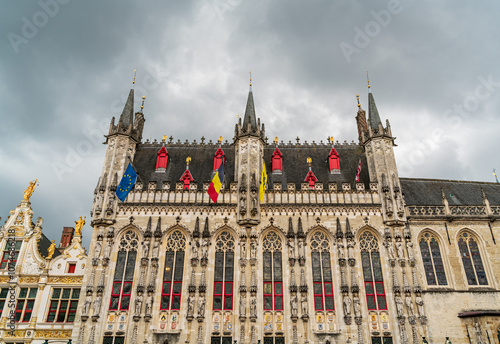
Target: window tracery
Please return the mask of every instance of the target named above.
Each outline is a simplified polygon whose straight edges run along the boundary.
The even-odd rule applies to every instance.
[[[447,280],[441,253],[439,243],[436,237],[432,234],[426,231],[421,237],[419,243],[425,273],[428,286],[429,285],[447,285]]]
[[[368,310],[387,310],[387,306],[380,257],[378,241],[376,237],[369,231],[365,231],[360,237],[359,241],[360,247],[366,297]]]
[[[216,241],[215,250],[214,285],[213,310],[233,310],[233,292],[234,270],[234,251],[235,245],[233,236],[227,231],[223,231],[218,237]]]
[[[128,310],[130,305],[130,301],[137,254],[137,250],[139,242],[137,234],[132,230],[125,232],[120,241],[119,246],[113,284],[109,309],[112,310]]]
[[[269,231],[263,239],[263,286],[264,306],[264,310],[283,310],[283,285],[282,262],[282,241],[275,231]]]
[[[486,274],[479,249],[478,242],[470,233],[465,231],[459,235],[458,243],[459,249],[468,283],[470,285],[487,285],[488,283]]]
[[[311,251],[311,259],[313,279],[313,289],[315,310],[320,311],[324,310],[331,311],[335,310],[334,304],[332,276],[330,254],[330,243],[326,235],[322,231],[317,231],[312,236],[310,241]]]
[[[165,265],[163,280],[161,304],[160,309],[163,310],[180,310],[183,276],[185,251],[186,247],[186,239],[183,233],[179,230],[174,230],[168,237],[166,246]]]

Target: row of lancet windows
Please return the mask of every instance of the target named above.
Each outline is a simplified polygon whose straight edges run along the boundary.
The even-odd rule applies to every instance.
[[[163,172],[166,170],[168,162],[168,153],[165,147],[163,145],[157,153],[156,170],[158,172]],[[328,157],[330,173],[340,173],[340,161],[338,152],[332,147]],[[272,172],[278,174],[283,172],[283,157],[278,147],[277,146],[272,156]],[[213,167],[213,171],[217,170],[221,164],[225,164],[225,155],[221,147],[219,147],[214,155]],[[194,180],[188,168],[187,168],[179,180],[184,182],[184,188],[189,189],[190,182]],[[318,180],[310,170],[306,177],[305,181],[309,182],[310,186],[314,189],[314,184]]]
[[[458,236],[458,246],[464,269],[468,285],[488,285],[488,282],[477,240],[473,235],[465,231]],[[448,285],[446,274],[438,239],[433,233],[425,232],[421,237],[419,243],[426,279],[428,285]]]
[[[332,268],[331,245],[327,236],[321,231],[315,231],[310,240],[314,306],[316,311],[335,311],[334,294],[334,286]],[[284,306],[282,240],[276,232],[270,231],[264,237],[262,242],[263,310],[283,310]],[[167,241],[160,310],[179,310],[181,305],[182,287],[183,282],[186,246],[186,237],[180,230],[174,230],[169,236]],[[235,239],[230,232],[224,231],[217,237],[215,248],[213,303],[213,310],[232,310],[234,302],[233,296],[234,290]],[[365,231],[360,236],[359,241],[367,310],[387,310],[387,305],[378,238],[369,231]],[[109,310],[129,310],[130,301],[138,247],[138,238],[135,232],[129,231],[123,235],[120,243]],[[438,241],[434,235],[425,231],[419,241],[427,285],[447,285],[447,279]],[[463,232],[458,238],[458,246],[469,285],[487,285],[488,282],[476,239],[469,232]]]

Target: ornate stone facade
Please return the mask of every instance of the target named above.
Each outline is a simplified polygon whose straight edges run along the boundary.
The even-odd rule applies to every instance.
[[[38,217],[36,224],[32,221],[34,213],[28,198],[24,200],[12,211],[4,226],[0,227],[0,245],[2,257],[0,265],[0,343],[26,343],[41,344],[48,340],[55,340],[67,342],[71,338],[73,326],[79,301],[83,275],[87,261],[87,255],[81,244],[81,235],[76,235],[69,239],[68,244],[58,247],[45,236],[42,231],[43,219]]]
[[[409,179],[399,177],[393,149],[394,141],[389,124],[384,127],[380,120],[373,96],[369,94],[369,119],[360,106],[357,115],[359,143],[280,143],[268,144],[263,123],[256,119],[252,92],[249,93],[244,120],[236,125],[233,142],[172,142],[141,142],[144,119],[142,112],[133,114],[133,94],[132,90],[117,126],[113,121],[106,139],[107,149],[102,173],[96,189],[92,213],[93,236],[90,252],[91,263],[86,269],[73,339],[77,344],[116,343],[331,343],[418,344],[424,335],[431,343],[443,343],[448,336],[455,343],[497,343],[500,323],[499,296],[500,255],[495,236],[500,206],[500,186],[495,184]],[[129,156],[139,175],[137,183],[123,203],[114,194],[120,178],[128,164]],[[215,205],[206,192],[219,163],[224,163],[225,179]],[[268,181],[262,202],[259,195],[263,163],[268,170]],[[329,164],[328,159],[340,159]]]

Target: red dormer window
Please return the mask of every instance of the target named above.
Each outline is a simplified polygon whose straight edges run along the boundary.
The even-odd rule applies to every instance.
[[[335,148],[332,148],[330,152],[328,157],[329,161],[329,166],[331,174],[332,173],[340,173],[340,166],[339,155]]]
[[[214,156],[214,160],[213,171],[215,171],[219,168],[221,163],[224,163],[225,165],[225,155],[222,149],[222,148],[219,147]]]
[[[164,171],[166,168],[167,167],[168,155],[167,151],[163,145],[159,151],[158,151],[157,155],[156,170]]]
[[[317,181],[317,179],[313,172],[310,169],[305,179],[305,181],[309,183],[309,189],[314,189],[315,185],[315,184]]]
[[[272,172],[274,173],[278,173],[282,172],[282,155],[277,146],[272,156]]]
[[[189,190],[190,183],[194,180],[194,179],[191,174],[189,170],[190,169],[186,169],[186,170],[180,179],[180,181],[183,181],[184,183],[184,190]]]

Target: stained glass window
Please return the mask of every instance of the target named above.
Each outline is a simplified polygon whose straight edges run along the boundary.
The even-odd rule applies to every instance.
[[[378,241],[374,235],[370,232],[366,230],[360,237],[361,258],[364,280],[366,298],[368,310],[387,310],[385,290],[381,265]]]
[[[466,232],[464,232],[459,236],[458,243],[459,249],[467,279],[469,285],[487,285],[488,283],[485,270],[482,261],[478,245],[476,239]]]
[[[174,230],[168,237],[166,251],[162,290],[162,296],[160,308],[162,310],[180,310],[183,277],[186,242],[185,236],[178,230]]]
[[[419,244],[423,262],[423,264],[427,282],[428,285],[447,285],[447,281],[443,262],[438,241],[434,235],[426,231],[421,237]]]
[[[233,236],[227,231],[223,231],[218,237],[216,241],[215,266],[214,269],[214,282],[213,305],[213,310],[233,310],[233,292],[234,270],[234,249],[235,245]],[[228,337],[222,337],[222,343],[224,343],[224,338],[230,338]]]
[[[312,235],[310,243],[311,251],[311,259],[313,279],[313,290],[315,310],[319,311],[326,310],[334,310],[334,303],[332,277],[330,253],[330,244],[326,235],[322,231],[317,231]]]
[[[137,252],[138,242],[138,238],[136,233],[131,230],[125,233],[120,241],[119,251],[117,257],[110,304],[109,310],[129,310],[130,302]]]
[[[283,310],[283,288],[282,257],[282,242],[278,235],[272,231],[267,233],[263,240],[263,288],[264,310]]]

